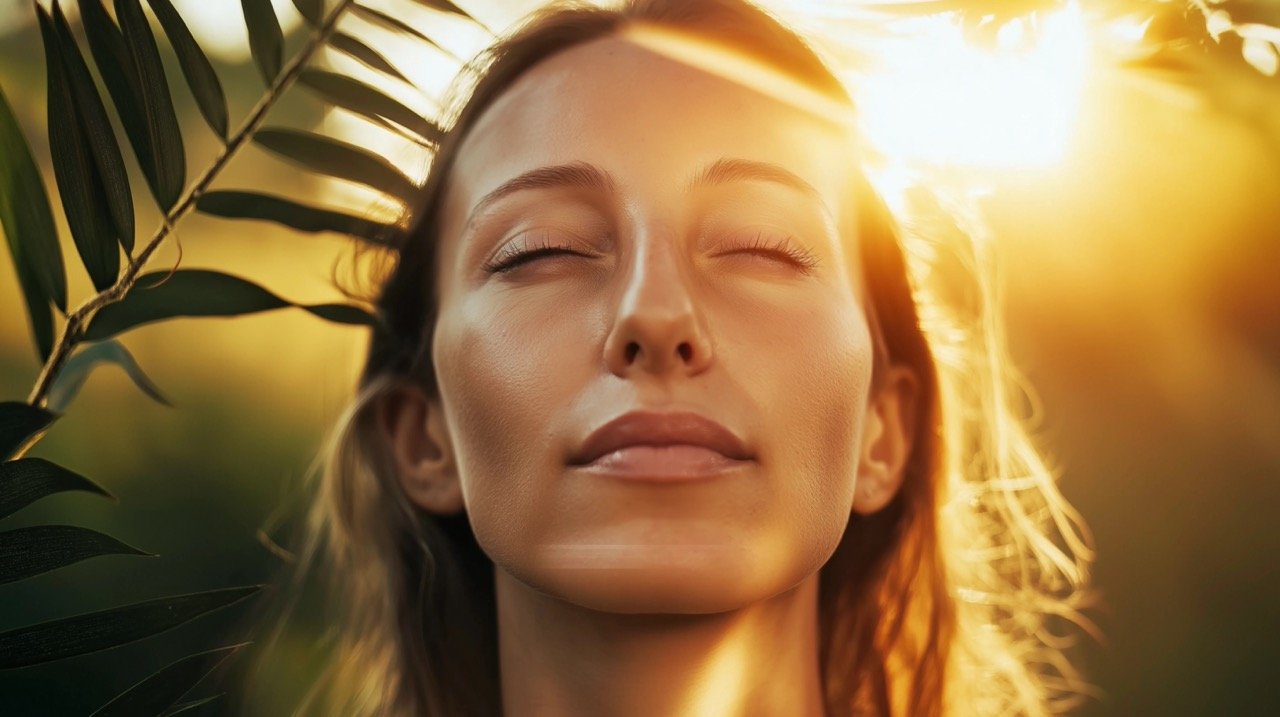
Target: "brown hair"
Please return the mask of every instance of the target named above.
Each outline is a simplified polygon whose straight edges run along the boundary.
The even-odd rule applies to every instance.
[[[876,354],[874,377],[887,362],[910,366],[920,383],[913,448],[901,489],[890,504],[871,516],[853,515],[839,546],[819,575],[820,662],[828,715],[1047,714],[1053,695],[1073,689],[1073,673],[1035,621],[1045,615],[1070,613],[1071,598],[1040,591],[1026,569],[1027,562],[1042,564],[1055,545],[1041,534],[1049,521],[1061,528],[1067,545],[1048,561],[1074,587],[1083,583],[1087,549],[1070,526],[1075,517],[1056,490],[1052,478],[1003,405],[982,407],[996,427],[974,426],[956,402],[980,400],[939,379],[931,338],[917,310],[924,293],[912,283],[900,226],[865,178],[850,201],[859,207],[857,237]],[[338,646],[330,661],[329,712],[375,715],[495,715],[500,713],[493,564],[477,544],[465,514],[436,517],[412,505],[401,491],[374,416],[377,399],[398,382],[413,381],[438,396],[430,345],[438,308],[436,277],[439,208],[458,147],[478,117],[529,68],[555,53],[642,24],[686,32],[762,62],[837,103],[853,108],[844,86],[801,38],[762,10],[742,0],[631,0],[617,10],[568,6],[547,8],[473,64],[477,80],[437,150],[407,238],[396,250],[375,302],[381,322],[372,337],[358,395],[333,434],[311,519],[304,564],[324,549],[334,590],[344,600]],[[1032,490],[1000,489],[978,499],[948,494],[960,488],[989,484],[1011,472],[1034,474]],[[1013,461],[996,455],[977,476],[971,468],[1000,440],[997,429],[1026,449]],[[997,545],[1011,535],[1014,554],[969,564],[973,551]],[[1047,653],[1059,657],[1055,676],[1041,674]],[[1001,386],[998,372],[986,376],[993,392]],[[1043,511],[1035,519],[1021,519],[1030,509]],[[980,600],[968,598],[965,590],[988,595]]]

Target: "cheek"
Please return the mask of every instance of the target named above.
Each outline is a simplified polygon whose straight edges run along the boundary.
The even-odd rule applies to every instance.
[[[581,390],[584,373],[575,363],[586,341],[580,322],[555,320],[559,314],[514,303],[468,300],[442,311],[434,339],[433,354],[443,403],[453,439],[454,453],[468,513],[479,543],[497,560],[506,545],[519,544],[546,530],[539,522],[554,511],[551,498],[546,489],[551,475],[561,470],[563,457],[554,432],[556,406],[565,406]]]
[[[778,489],[786,493],[800,523],[817,526],[819,518],[842,533],[852,501],[872,360],[870,337],[863,310],[852,297],[835,291],[830,296],[812,297],[802,304],[760,309],[752,323],[756,333],[745,338],[752,348],[736,352],[752,365],[745,370],[757,387],[751,394],[758,404],[754,407],[767,429],[761,457],[770,474],[780,481]]]

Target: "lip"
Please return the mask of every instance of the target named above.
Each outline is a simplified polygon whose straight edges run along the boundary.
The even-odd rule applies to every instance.
[[[682,480],[713,476],[742,466],[754,460],[754,456],[744,441],[723,425],[698,413],[689,411],[661,412],[637,410],[625,413],[609,421],[591,433],[569,460],[569,465],[619,477],[659,481]]]

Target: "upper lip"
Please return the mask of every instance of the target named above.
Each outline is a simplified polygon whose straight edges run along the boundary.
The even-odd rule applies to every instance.
[[[570,459],[570,464],[585,465],[610,452],[632,445],[667,445],[680,444],[702,446],[716,451],[729,458],[740,460],[753,459],[752,454],[745,442],[724,426],[705,416],[689,411],[661,412],[637,410],[625,413],[609,421],[591,433]]]

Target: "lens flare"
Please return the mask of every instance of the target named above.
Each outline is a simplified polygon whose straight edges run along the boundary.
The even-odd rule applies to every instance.
[[[910,32],[880,41],[873,49],[876,70],[847,77],[858,101],[867,140],[887,157],[930,164],[1005,167],[1043,165],[1055,162],[1065,154],[1077,116],[1089,58],[1086,28],[1078,6],[1073,4],[1051,14],[1011,20],[999,28],[992,47],[982,47],[967,38],[959,20],[946,14],[910,20]]]

